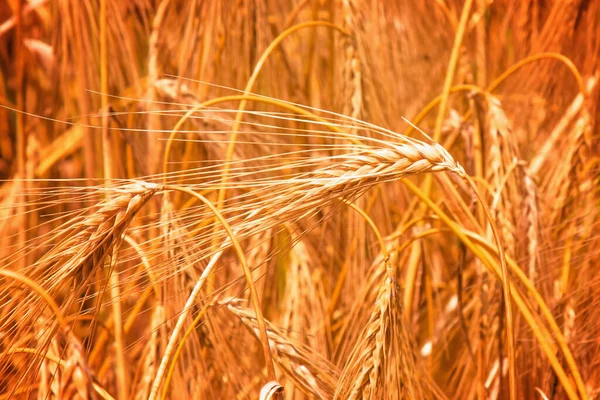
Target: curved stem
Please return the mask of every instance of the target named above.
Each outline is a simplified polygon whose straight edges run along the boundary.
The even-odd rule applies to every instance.
[[[348,270],[349,266],[349,262],[344,262],[338,275],[335,281],[335,283],[329,304],[327,309],[327,313],[329,316],[329,321],[333,320],[333,313],[336,307],[339,300]],[[349,253],[349,258],[352,258],[354,256],[357,246],[355,241],[353,241]],[[365,213],[369,211],[375,199],[376,193],[373,193],[366,211],[363,210]]]
[[[542,53],[528,57],[514,65],[493,81],[488,87],[486,91],[490,92],[494,90],[507,78],[523,67],[537,60],[548,58],[556,59],[564,63],[571,71],[575,77],[580,93],[584,93],[585,89],[582,77],[575,65],[566,57],[557,53]],[[510,290],[510,284],[509,280],[504,280],[503,289],[504,295],[507,302],[506,307],[507,336],[509,365],[509,377],[510,395],[512,400],[516,399],[516,372],[514,368],[515,355],[514,340],[514,327],[509,303],[511,302],[509,294]],[[452,56],[449,69],[442,94],[428,104],[417,116],[420,120],[440,102],[434,135],[434,140],[438,141],[441,134],[441,127],[450,90],[451,78],[454,73],[452,61],[454,60]],[[489,221],[497,241],[499,244],[499,238],[496,228],[491,220],[491,216],[487,207],[483,207],[485,213]],[[507,279],[506,272],[505,257],[502,253],[501,259],[502,269],[502,273]],[[427,177],[425,184],[425,194],[430,193],[431,178]],[[479,199],[481,205],[485,205],[476,189],[476,187],[469,177],[469,180]],[[463,14],[468,5],[465,3]],[[470,117],[470,112],[465,118]],[[458,37],[460,32],[457,32],[457,41]],[[406,133],[410,133],[410,128]],[[580,384],[578,387],[581,392]]]
[[[530,56],[518,62],[512,66],[497,78],[488,86],[487,91],[492,92],[503,82],[510,76],[523,67],[535,61],[543,59],[555,59],[564,63],[574,76],[580,93],[585,94],[585,86],[581,74],[573,62],[568,58],[562,54],[550,52],[545,52]]]
[[[569,368],[570,371],[574,378],[577,388],[583,399],[589,399],[586,388],[572,353],[569,348],[567,342],[549,308],[531,280],[527,276],[519,266],[507,255],[506,260],[511,272],[515,275],[524,286],[527,291],[533,298],[535,303],[550,326],[550,331],[554,336]],[[398,253],[404,251],[413,241],[421,239],[430,235],[445,232],[453,232],[452,228],[432,228],[412,236],[397,249]],[[490,252],[498,255],[497,248],[481,236],[474,232],[464,231],[465,235],[470,239]]]
[[[414,125],[418,125],[428,113],[434,109],[441,102],[443,94],[440,94],[428,103],[411,121]],[[463,84],[454,86],[449,89],[449,93],[454,93],[464,91],[468,91],[485,92],[481,88],[475,85],[469,84]],[[411,124],[407,129],[404,134],[407,136],[409,136],[415,128]]]
[[[495,91],[506,79],[525,66],[535,61],[543,59],[555,59],[560,61],[566,65],[572,73],[576,81],[580,93],[585,94],[585,86],[581,74],[572,61],[563,55],[557,53],[547,52],[530,56],[516,63],[498,77],[485,89],[483,89],[475,85],[466,84],[453,86],[449,91],[449,93],[464,91],[476,91],[482,93]],[[411,121],[417,126],[427,114],[435,108],[441,101],[444,93],[442,93],[429,102]],[[414,130],[414,126],[409,126],[405,132],[405,135],[409,135]],[[464,121],[469,118],[471,114],[469,111],[463,118]]]
[[[130,311],[128,316],[123,326],[123,331],[126,335],[131,328],[134,322],[136,317],[147,298],[149,297],[152,290],[157,298],[160,296],[159,288],[155,277],[151,270],[151,267],[147,258],[140,246],[130,235],[124,235],[124,241],[128,243],[139,255],[142,265],[148,275],[151,285],[142,292],[142,295],[137,298],[135,305]],[[108,339],[108,331],[113,328],[114,319],[109,319],[106,326],[107,329],[103,331],[97,338],[94,343],[94,346],[89,353],[89,357],[88,357],[90,364],[93,364],[96,359],[101,353],[104,342]],[[102,366],[97,377],[102,378]],[[133,283],[128,287],[127,286],[126,291],[130,290]],[[107,359],[103,365],[106,365]]]
[[[173,354],[172,360],[167,373],[162,393],[161,400],[165,400],[168,393],[168,387],[169,387],[174,370],[175,370],[176,362],[188,338],[196,327],[208,309],[212,305],[211,302],[207,302],[198,313],[188,328],[185,332],[178,344]]]
[[[39,357],[44,358],[48,360],[53,362],[59,366],[64,368],[67,364],[65,361],[58,357],[48,354],[43,354],[39,352],[39,350],[32,348],[13,348],[4,353],[0,354],[3,356],[5,355],[20,354],[32,354]],[[115,400],[107,391],[98,384],[92,381],[92,385],[97,394],[105,400]]]
[[[129,246],[135,250],[138,255],[143,266],[149,279],[154,292],[158,299],[160,295],[159,287],[157,283],[157,280],[152,271],[151,266],[147,257],[137,242],[129,235],[124,235],[124,240]]]
[[[539,342],[543,352],[547,357],[556,375],[563,386],[567,395],[570,400],[578,400],[577,395],[564,369],[556,356],[556,349],[553,345],[551,336],[546,327],[536,320],[535,315],[528,309],[523,300],[517,292],[513,292],[514,299],[517,307],[521,312],[524,318]],[[407,242],[397,250],[399,254],[416,240],[419,240],[431,235],[443,232],[452,232],[456,233],[457,226],[453,228],[435,228],[423,231],[409,238]],[[465,235],[479,244],[484,246],[488,251],[493,252],[498,250],[484,239],[473,233],[468,231],[464,231]],[[491,260],[482,259],[478,256],[483,262],[487,266],[491,268],[495,275],[499,277],[499,272],[487,263]],[[587,395],[581,395],[587,399]],[[515,268],[520,270],[516,264]],[[508,260],[510,265],[510,257]]]
[[[264,320],[259,300],[250,269],[240,244],[229,225],[219,210],[209,201],[203,196],[188,188],[172,185],[166,185],[161,189],[179,191],[188,194],[197,198],[210,209],[224,228],[239,259],[249,288],[251,300],[256,314],[259,332],[268,375],[270,380],[275,380],[275,371]],[[182,327],[192,305],[203,283],[208,276],[210,271],[223,251],[219,251],[213,257],[211,261],[212,266],[206,268],[189,297],[184,310],[181,314],[177,322],[176,327],[173,332],[153,383],[149,400],[155,400],[171,353],[175,345],[175,341],[178,334]]]
[[[472,179],[467,175],[464,176],[472,188],[478,200],[491,227],[498,250],[499,257],[501,265],[503,294],[504,294],[505,309],[507,344],[509,380],[509,387],[512,400],[516,400],[517,391],[516,390],[517,381],[514,331],[514,325],[512,309],[512,300],[510,279],[508,273],[506,259],[502,242],[495,223],[490,212],[489,208],[485,203]]]
[[[168,162],[173,141],[184,123],[196,112],[204,108],[212,106],[216,104],[232,101],[252,101],[277,106],[290,111],[310,118],[322,124],[333,132],[337,133],[356,144],[361,144],[354,136],[347,133],[336,126],[329,123],[326,119],[322,118],[311,112],[301,107],[280,100],[254,95],[247,94],[245,95],[232,95],[220,97],[206,101],[189,110],[178,122],[174,127],[166,143],[163,161],[163,183],[166,184],[168,169]]]
[[[69,327],[58,305],[46,290],[33,281],[27,277],[17,272],[10,270],[4,269],[0,269],[0,276],[4,276],[12,279],[24,284],[29,287],[37,293],[46,303],[50,308],[55,316],[59,325],[63,328],[63,332],[67,331]]]
[[[579,391],[583,399],[589,399],[586,390],[572,355],[556,322],[547,306],[533,285],[514,261],[506,256],[506,260],[512,271],[526,287],[528,291],[534,298],[542,313],[549,323],[552,331],[558,342],[576,382]],[[403,178],[402,182],[428,206],[458,237],[483,263],[488,269],[501,279],[502,272],[479,247],[475,246],[471,239],[479,241],[476,234],[464,231],[410,181]],[[554,354],[556,350],[547,346],[551,344],[544,335],[546,328],[535,323],[535,317],[527,307],[517,291],[510,291],[515,304],[530,326],[538,339],[556,374],[571,400],[578,399],[576,394],[560,363]],[[492,252],[497,250],[484,239],[480,239]]]
[[[224,251],[221,250],[214,254],[197,282],[189,295],[185,305],[179,316],[168,343],[162,358],[151,388],[151,391],[148,400],[153,400],[157,397],[160,386],[172,353],[176,343],[179,332],[183,329],[183,325],[204,283]],[[225,242],[222,247],[224,247]]]
[[[252,275],[243,251],[239,242],[235,236],[231,228],[219,210],[209,201],[203,196],[186,187],[172,186],[165,186],[165,189],[177,190],[196,197],[210,209],[223,227],[227,233],[238,257],[246,279],[250,293],[250,295],[257,318],[257,323],[259,330],[268,373],[270,380],[274,380],[276,378],[265,324],[258,296]]]
[[[568,346],[567,341],[556,321],[554,318],[550,309],[533,283],[517,264],[517,263],[508,256],[506,256],[507,263],[511,271],[525,287],[536,303],[545,319],[550,326],[550,329],[556,340],[574,379],[582,399],[588,399],[587,390],[576,363],[573,355]],[[497,253],[497,249],[489,242],[479,235],[473,232],[465,231],[466,235],[472,240],[486,248],[488,251]]]
[[[340,198],[340,200],[346,204],[362,216],[365,220],[370,226],[375,234],[380,245],[382,254],[386,263],[389,258],[389,253],[385,245],[384,239],[376,225],[366,212],[360,208],[360,207],[346,199]]]
[[[346,31],[334,24],[324,21],[309,21],[292,26],[287,29],[271,42],[265,50],[256,64],[252,74],[246,85],[244,92],[245,96],[250,93],[262,68],[271,54],[280,44],[284,39],[293,33],[302,29],[310,27],[326,27],[334,29],[344,34],[349,35]],[[240,103],[234,124],[232,128],[232,132],[226,153],[226,163],[223,170],[217,203],[217,209],[220,210],[225,197],[226,188],[224,183],[227,179],[229,172],[229,163],[233,156],[237,138],[237,133],[239,129],[247,102],[243,99]]]

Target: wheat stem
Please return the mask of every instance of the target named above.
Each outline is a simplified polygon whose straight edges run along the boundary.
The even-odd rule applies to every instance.
[[[34,281],[23,275],[15,271],[4,269],[0,269],[0,275],[5,276],[22,283],[29,287],[37,293],[51,309],[60,327],[62,328],[63,332],[68,332],[69,327],[58,305],[54,300],[50,294],[43,288]]]
[[[53,362],[59,366],[64,368],[67,367],[68,362],[63,360],[60,358],[50,354],[46,354],[40,353],[39,349],[29,348],[14,348],[1,355],[22,354],[31,354],[48,360]],[[115,400],[107,391],[95,382],[91,382],[94,389],[102,399],[107,400]]]
[[[577,399],[575,392],[562,367],[555,356],[555,350],[548,348],[551,338],[550,334],[545,335],[545,327],[537,324],[534,317],[527,308],[520,295],[515,291],[511,291],[512,298],[515,302],[515,304],[530,325],[533,332],[539,340],[544,351],[571,400]],[[501,269],[494,265],[490,259],[475,246],[463,229],[458,226],[437,206],[427,197],[413,184],[407,180],[401,181],[442,219],[467,247],[489,268],[499,277],[503,277]],[[529,283],[528,291],[534,295],[542,311],[550,323],[555,336],[562,335],[559,329],[555,330],[552,316],[547,314],[545,304],[542,299],[535,296],[537,292],[520,269],[516,265],[511,270],[516,274],[523,283]],[[581,393],[585,393],[585,387],[580,387],[577,381],[578,374],[576,365],[569,363],[571,371],[576,378],[576,382]],[[563,348],[559,339],[559,344],[563,350],[568,362],[570,358],[568,348]],[[510,259],[506,258],[511,266]],[[544,332],[540,332],[543,328]]]
[[[572,61],[562,54],[550,52],[548,52],[532,55],[518,62],[512,66],[497,78],[488,86],[487,91],[492,92],[493,91],[510,76],[520,69],[529,64],[539,60],[548,59],[555,59],[563,63],[572,73],[577,83],[579,93],[585,93],[585,85],[582,76],[578,69]]]
[[[156,399],[164,375],[174,349],[179,333],[182,329],[186,319],[206,279],[210,274],[224,251],[219,251],[214,254],[192,290],[179,316],[168,343],[162,358],[154,380],[152,384],[151,391],[148,400],[152,400]]]

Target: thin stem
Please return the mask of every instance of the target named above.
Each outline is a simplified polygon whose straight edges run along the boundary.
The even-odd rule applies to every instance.
[[[102,120],[102,147],[104,178],[105,186],[110,187],[113,175],[112,168],[112,162],[113,158],[111,140],[109,128],[108,91],[108,66],[107,43],[107,0],[100,0],[100,7],[100,81]],[[109,273],[110,291],[114,324],[114,338],[116,365],[116,376],[118,392],[118,399],[123,400],[127,399],[127,375],[124,351],[122,317],[121,302],[119,277],[118,273],[114,268],[116,265],[117,247],[113,251]]]
[[[204,283],[224,251],[219,251],[214,254],[199,279],[196,283],[186,302],[183,309],[180,314],[172,333],[162,358],[154,380],[152,385],[150,394],[147,400],[155,400],[158,394],[159,389],[164,375],[177,341],[177,338],[182,329],[189,312],[202,288]]]
[[[458,26],[456,33],[448,67],[447,70],[437,116],[433,138],[436,142],[440,141],[443,122],[445,117],[450,91],[454,77],[462,43],[467,24],[468,19],[473,0],[466,0],[464,4]]]
[[[271,353],[263,315],[253,278],[245,256],[240,244],[229,225],[219,210],[209,201],[203,196],[185,187],[170,185],[165,185],[162,190],[172,190],[182,192],[195,197],[208,207],[226,231],[238,257],[245,276],[256,315],[259,332],[269,380],[275,380],[275,373],[273,359]],[[210,264],[210,268],[207,267],[188,298],[185,307],[178,320],[162,359],[150,393],[149,400],[155,400],[170,357],[175,345],[175,341],[182,328],[191,307],[210,271],[222,253],[222,251],[218,251],[213,257]]]
[[[53,362],[59,366],[63,368],[67,366],[67,362],[58,357],[48,354],[42,354],[38,349],[30,348],[13,348],[4,353],[1,354],[2,356],[6,355],[19,354],[31,354],[36,356],[41,357]],[[98,395],[105,400],[115,400],[107,391],[98,384],[96,382],[92,382],[92,386]]]
[[[200,110],[214,105],[231,101],[252,101],[277,106],[290,111],[310,118],[323,125],[332,131],[339,134],[343,137],[356,144],[361,144],[358,140],[350,134],[346,133],[338,127],[329,123],[326,119],[322,118],[311,112],[301,107],[279,100],[253,95],[230,95],[209,100],[202,103],[189,110],[177,123],[172,130],[166,143],[163,161],[163,184],[167,184],[168,170],[168,163],[173,142],[177,134],[185,122],[194,114]]]
[[[509,380],[509,388],[511,400],[516,400],[517,397],[516,361],[515,350],[514,325],[512,307],[511,285],[506,263],[506,257],[501,239],[488,207],[485,203],[472,179],[466,174],[465,178],[469,183],[482,207],[484,213],[491,227],[498,250],[501,266],[503,294],[504,294],[507,340],[507,344]]]
[[[26,179],[26,144],[27,140],[25,126],[25,100],[24,73],[25,69],[23,51],[23,31],[22,27],[23,23],[22,16],[23,13],[21,1],[17,1],[15,12],[15,26],[16,26],[13,44],[15,53],[16,87],[15,93],[16,97],[16,106],[18,111],[16,114],[16,126],[17,174],[25,186],[30,184]],[[18,206],[16,212],[21,219],[21,228],[18,233],[18,244],[19,248],[24,248],[27,240],[27,201]],[[27,263],[27,258],[23,256],[20,267],[23,269]]]
[[[99,23],[100,29],[100,91],[102,115],[102,142],[103,164],[105,184],[109,187],[112,177],[112,161],[113,159],[109,128],[108,91],[108,67],[107,44],[107,0],[100,0],[100,19]]]
[[[33,290],[45,301],[52,311],[55,316],[58,323],[62,328],[64,332],[68,331],[69,327],[58,305],[46,290],[44,289],[34,281],[23,275],[17,272],[10,270],[4,269],[0,269],[0,276],[4,276],[24,284],[29,287]]]
[[[578,89],[581,94],[585,94],[585,87],[583,79],[580,72],[572,61],[562,54],[551,52],[544,52],[527,57],[512,66],[497,78],[488,86],[487,91],[492,92],[510,76],[525,66],[536,61],[544,59],[555,59],[562,62],[572,73],[577,83]]]
[[[420,122],[442,101],[443,93],[442,93],[429,102],[424,108],[420,110],[418,114],[410,121],[415,125],[419,125]],[[462,85],[457,85],[450,88],[449,93],[455,93],[460,92],[467,91],[484,92],[481,88],[475,85],[467,84],[460,84]],[[415,128],[410,124],[404,133],[407,136],[409,136]]]
[[[539,341],[542,348],[570,399],[574,400],[578,398],[571,384],[555,354],[557,349],[552,345],[550,334],[544,326],[537,323],[535,317],[525,304],[518,291],[510,291],[515,304],[530,326],[534,334]],[[502,280],[502,272],[484,252],[472,242],[478,236],[464,230],[455,223],[415,185],[408,180],[402,179],[403,184],[421,199],[457,236],[474,255],[481,260],[487,268]],[[525,285],[528,291],[532,295],[543,314],[549,322],[551,328],[568,363],[583,399],[588,398],[585,388],[571,354],[567,346],[563,347],[561,337],[562,333],[556,324],[550,311],[533,285],[517,265],[511,262],[510,258],[506,257],[512,271]],[[488,249],[493,252],[493,246]],[[573,360],[573,364],[569,361]]]
[[[194,330],[206,313],[211,306],[211,302],[207,302],[198,313],[188,328],[185,332],[178,344],[173,355],[171,363],[169,367],[165,380],[161,397],[161,400],[165,400],[167,396],[169,387],[174,370],[175,370],[176,362],[188,338]]]
[[[372,229],[376,236],[379,243],[384,260],[389,260],[389,253],[385,244],[383,237],[380,232],[376,225],[366,212],[361,209],[360,207],[346,199],[340,198],[340,200],[346,204],[358,213],[369,225]]]

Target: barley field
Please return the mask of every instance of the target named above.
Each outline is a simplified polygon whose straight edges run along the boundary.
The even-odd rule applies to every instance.
[[[600,0],[543,1],[473,0],[5,0],[0,1],[0,399],[294,399],[510,399],[600,399],[600,186]]]

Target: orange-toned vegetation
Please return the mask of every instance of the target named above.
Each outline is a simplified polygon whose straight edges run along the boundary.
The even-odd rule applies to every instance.
[[[407,1],[343,0],[13,0],[0,3],[0,398],[206,399],[594,399],[600,395],[599,155],[600,1]]]

